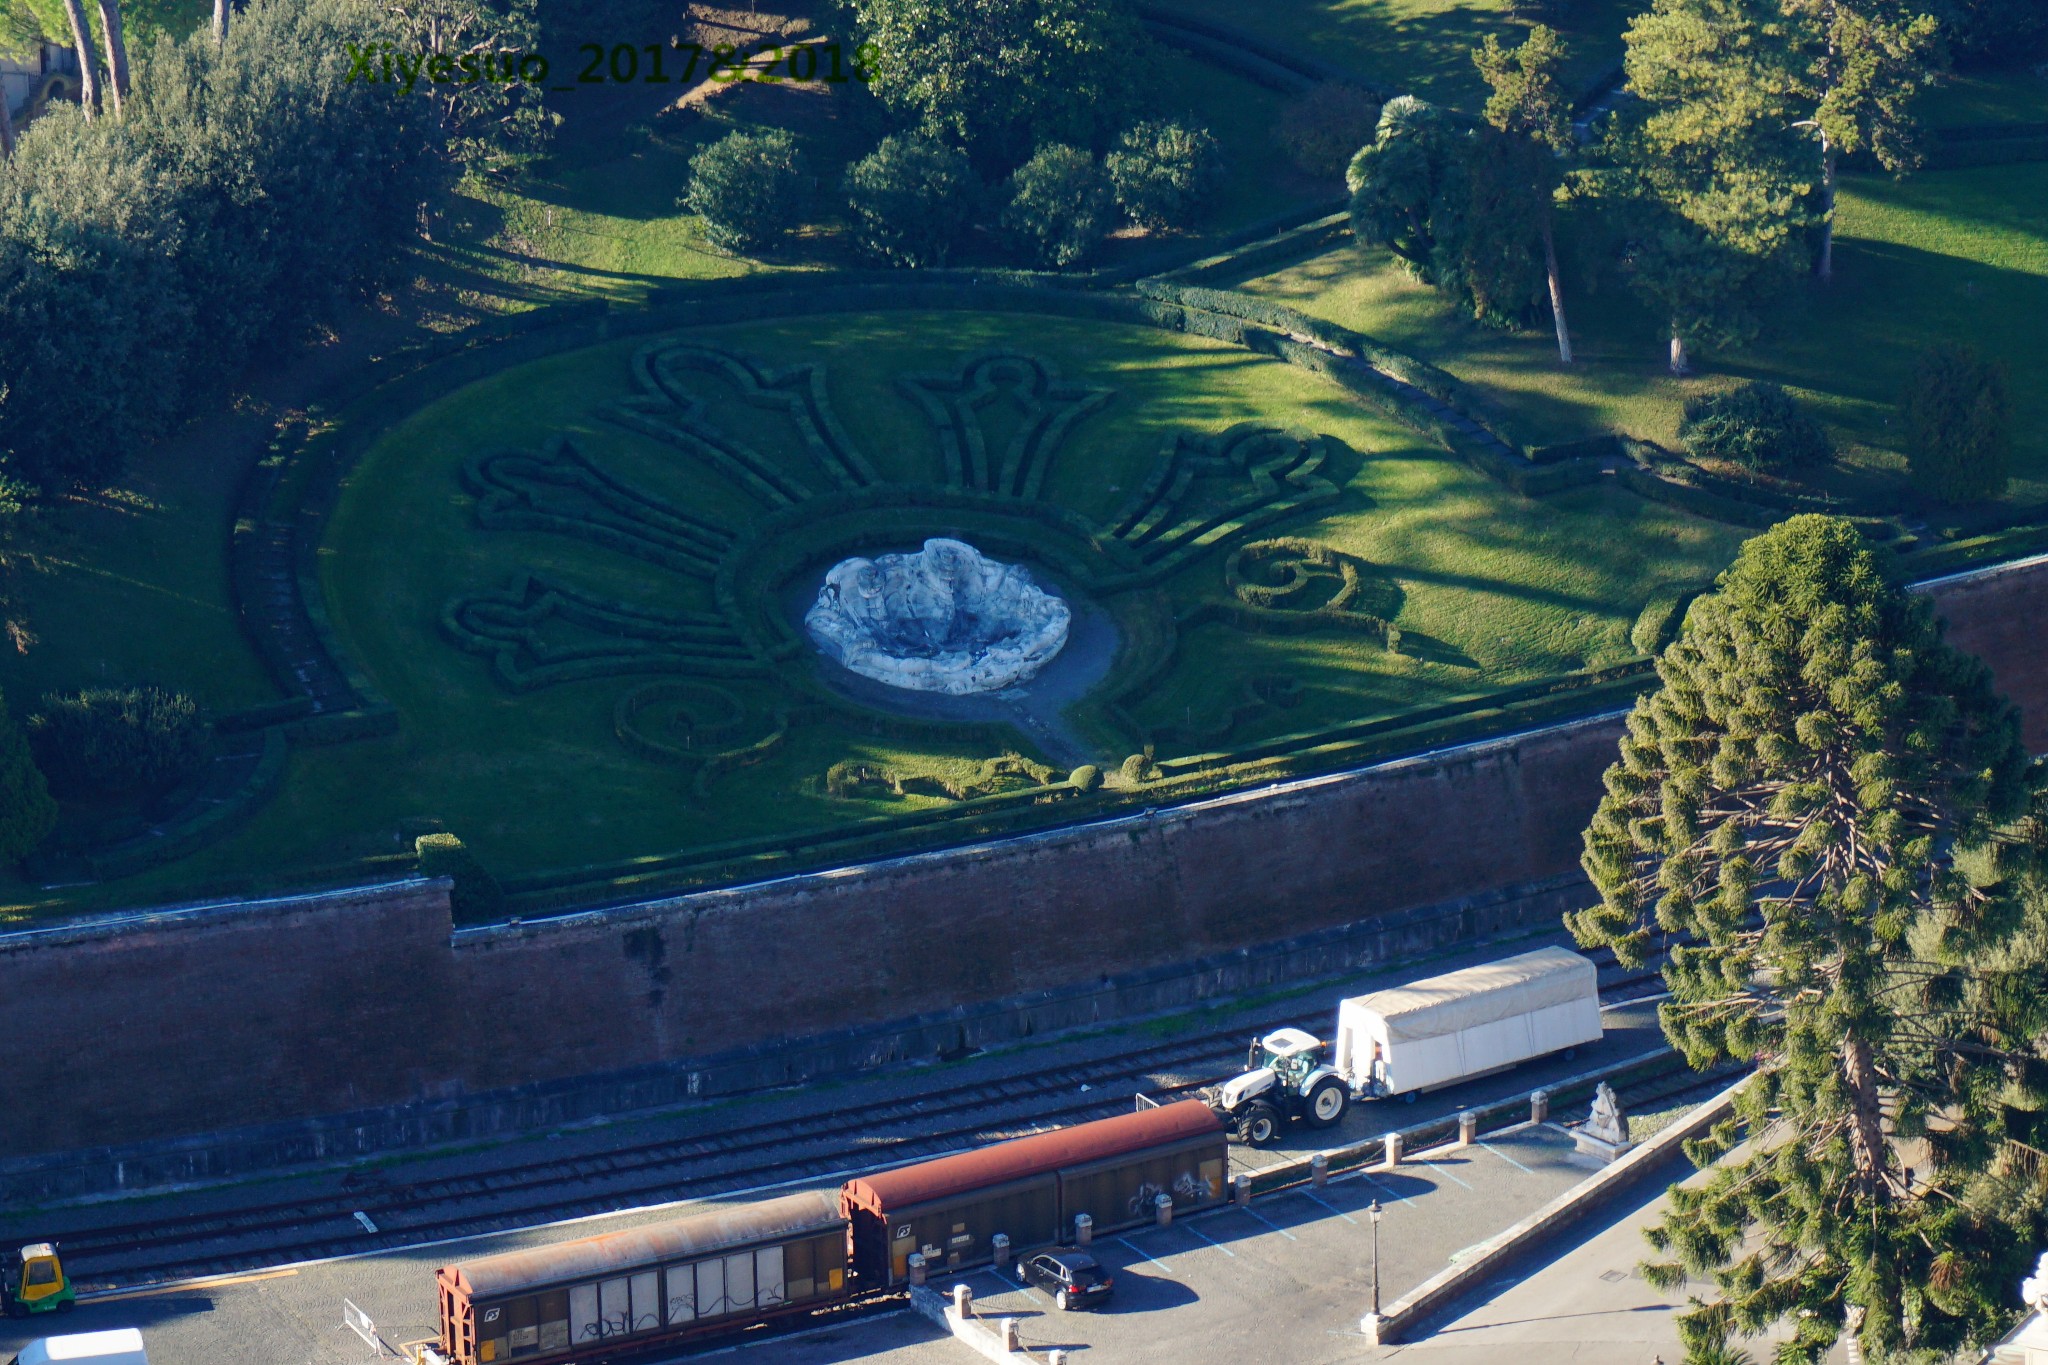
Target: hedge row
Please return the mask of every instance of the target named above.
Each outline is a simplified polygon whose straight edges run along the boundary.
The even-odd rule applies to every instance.
[[[1516,700],[1498,693],[1494,703],[1420,723],[1394,717],[1376,731],[1246,762],[1186,770],[1183,760],[1160,760],[1161,779],[1138,787],[1100,788],[1087,794],[1069,783],[981,798],[941,810],[877,818],[812,836],[711,847],[669,858],[592,866],[506,883],[520,914],[532,914],[646,898],[932,849],[923,831],[941,823],[959,832],[951,847],[1073,823],[1075,802],[1084,803],[1088,815],[1101,816],[1265,782],[1361,766],[1589,713],[1606,703],[1621,707],[1653,680],[1645,662],[1606,682]]]
[[[1139,4],[1136,12],[1150,26],[1174,31],[1174,41],[1184,41],[1178,34],[1207,40],[1198,50],[1218,65],[1250,75],[1249,64],[1254,63],[1294,75],[1296,88],[1314,82],[1338,82],[1357,86],[1384,103],[1402,92],[1362,77],[1344,67],[1268,43],[1254,33],[1155,5]]]
[[[288,765],[288,746],[283,732],[275,727],[264,731],[261,752],[249,776],[225,799],[217,803],[194,803],[181,819],[163,828],[160,835],[117,849],[84,858],[92,880],[105,881],[130,876],[179,859],[243,826],[280,785]]]

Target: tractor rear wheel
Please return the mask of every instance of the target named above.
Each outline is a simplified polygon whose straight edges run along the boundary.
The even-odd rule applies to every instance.
[[[1346,1109],[1349,1097],[1343,1082],[1333,1076],[1325,1078],[1312,1089],[1307,1099],[1306,1116],[1312,1125],[1319,1128],[1331,1127],[1341,1121]]]
[[[1281,1118],[1279,1111],[1269,1104],[1262,1102],[1256,1102],[1246,1107],[1240,1119],[1238,1130],[1240,1139],[1253,1145],[1263,1145],[1272,1141],[1277,1137]]]

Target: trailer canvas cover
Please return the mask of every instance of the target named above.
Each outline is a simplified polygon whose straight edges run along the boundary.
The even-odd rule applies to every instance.
[[[1365,1081],[1371,1040],[1383,1037],[1389,1056],[1389,1082],[1397,1093],[1436,1085],[1600,1038],[1596,971],[1590,960],[1566,949],[1550,947],[1341,1002],[1337,1067],[1358,1082]]]

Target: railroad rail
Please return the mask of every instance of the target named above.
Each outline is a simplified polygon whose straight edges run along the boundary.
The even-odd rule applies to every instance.
[[[735,1125],[682,1137],[621,1145],[597,1154],[514,1162],[472,1172],[122,1223],[86,1222],[90,1208],[44,1212],[37,1233],[58,1237],[85,1297],[169,1282],[418,1245],[726,1193],[795,1184],[911,1161],[1129,1110],[1135,1094],[1181,1098],[1237,1070],[1246,1032],[1238,1025],[960,1088],[933,1089],[804,1116]],[[1654,961],[1640,971],[1625,970],[1600,953],[1603,1009],[1638,1000],[1661,985]],[[1328,1024],[1327,1010],[1284,1021],[1314,1030]],[[78,1226],[65,1227],[65,1213],[81,1214]]]

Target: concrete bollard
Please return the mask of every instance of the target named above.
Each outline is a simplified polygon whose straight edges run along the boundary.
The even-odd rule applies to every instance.
[[[1470,1146],[1476,1140],[1478,1120],[1476,1113],[1466,1111],[1460,1113],[1458,1117],[1460,1146]]]
[[[1066,1365],[1067,1357],[1066,1351],[1058,1348],[1053,1348],[1048,1353],[1048,1365]]]
[[[972,1316],[972,1303],[973,1297],[971,1287],[963,1283],[958,1283],[953,1286],[953,1302],[956,1313],[960,1319],[964,1320]]]
[[[1010,1240],[1007,1234],[997,1233],[992,1237],[992,1252],[994,1266],[999,1270],[1007,1267],[1010,1260]]]
[[[923,1286],[926,1282],[926,1265],[924,1256],[920,1253],[911,1253],[907,1260],[909,1283],[914,1286]]]
[[[1384,1319],[1380,1314],[1369,1312],[1361,1318],[1360,1329],[1368,1345],[1377,1346],[1384,1344],[1382,1338]]]
[[[1404,1149],[1404,1140],[1399,1132],[1386,1133],[1384,1140],[1385,1160],[1388,1167],[1397,1167],[1401,1162]]]
[[[1093,1224],[1092,1216],[1084,1213],[1074,1215],[1074,1237],[1076,1246],[1086,1247],[1092,1244]]]
[[[1549,1096],[1547,1091],[1539,1089],[1530,1094],[1531,1123],[1540,1124],[1548,1121],[1549,1107]]]
[[[1159,1227],[1170,1227],[1173,1219],[1174,1201],[1170,1194],[1160,1193],[1154,1198],[1155,1224]]]
[[[1328,1182],[1328,1156],[1324,1153],[1316,1153],[1311,1158],[1310,1165],[1311,1169],[1312,1185],[1316,1188],[1324,1188]]]
[[[1238,1174],[1232,1177],[1233,1203],[1240,1207],[1248,1207],[1252,1201],[1252,1194],[1250,1176],[1246,1174]]]
[[[999,1320],[998,1329],[1001,1348],[1007,1352],[1015,1352],[1019,1345],[1015,1318],[1006,1317]]]

